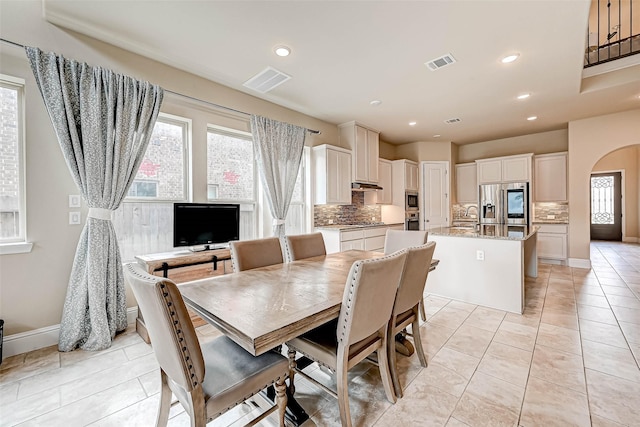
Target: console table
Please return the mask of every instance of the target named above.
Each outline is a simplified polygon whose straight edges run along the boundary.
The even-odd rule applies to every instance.
[[[186,250],[184,251],[160,253],[135,256],[137,261],[149,274],[167,277],[176,283],[180,283],[230,273],[232,272],[229,249],[215,249],[196,252]],[[139,309],[136,321],[136,331],[142,337],[145,342],[150,343],[148,334],[141,311]]]

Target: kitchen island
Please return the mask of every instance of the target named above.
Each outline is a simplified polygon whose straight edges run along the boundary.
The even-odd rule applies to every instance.
[[[524,292],[525,276],[537,277],[537,226],[487,225],[476,227],[446,227],[430,229],[428,240],[437,242],[434,257],[440,260],[437,272],[428,276],[425,292],[469,303],[521,314],[524,307]]]

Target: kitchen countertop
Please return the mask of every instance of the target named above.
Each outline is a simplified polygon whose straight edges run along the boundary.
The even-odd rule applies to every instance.
[[[393,223],[389,224],[385,223],[372,223],[370,224],[336,224],[321,226],[314,227],[315,229],[320,230],[344,230],[361,229],[368,228],[387,227],[405,225],[401,223]]]
[[[533,221],[533,224],[568,224],[568,220],[560,220],[546,219],[544,220],[539,220]]]
[[[480,238],[498,239],[503,240],[518,240],[522,241],[527,239],[537,232],[539,227],[535,225],[531,226],[507,225],[496,225],[484,224],[477,229],[474,227],[444,227],[429,229],[429,236],[446,236],[457,237]]]

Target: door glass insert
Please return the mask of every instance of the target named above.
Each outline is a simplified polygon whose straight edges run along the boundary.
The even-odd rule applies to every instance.
[[[614,176],[591,176],[591,224],[614,224]]]

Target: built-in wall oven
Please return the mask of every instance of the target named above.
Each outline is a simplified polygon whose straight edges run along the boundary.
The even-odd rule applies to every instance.
[[[418,192],[410,191],[406,191],[405,196],[405,211],[416,211],[419,209],[418,200]]]
[[[419,230],[420,228],[419,215],[419,211],[414,211],[416,212],[405,212],[405,230]]]

